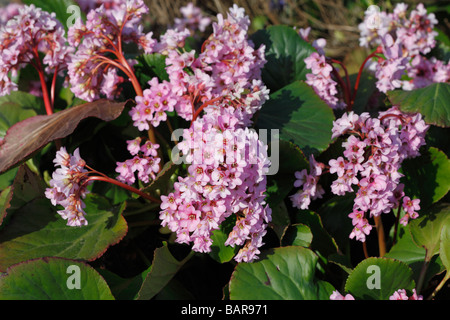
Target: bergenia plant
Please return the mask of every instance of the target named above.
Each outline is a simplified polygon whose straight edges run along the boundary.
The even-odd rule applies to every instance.
[[[0,11],[0,299],[113,299],[320,300],[437,300],[449,298],[444,289],[450,277],[450,210],[448,192],[450,187],[449,134],[450,69],[447,52],[450,47],[434,8],[398,3],[389,12],[371,5],[359,19],[359,51],[364,53],[353,72],[340,57],[333,57],[326,41],[308,26],[254,24],[249,12],[235,4],[219,14],[190,3],[177,9],[176,18],[165,26],[156,28],[152,20],[157,10],[142,0],[87,1],[55,0],[12,4]],[[175,314],[198,314],[189,307],[174,308]],[[268,314],[267,302],[256,313]],[[277,11],[290,5],[276,2]]]

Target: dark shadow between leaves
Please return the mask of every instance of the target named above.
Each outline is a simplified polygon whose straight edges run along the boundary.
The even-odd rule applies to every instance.
[[[58,220],[58,217],[56,213],[56,208],[53,207],[48,199],[41,197],[33,200],[21,207],[16,209],[16,210],[7,216],[8,217],[2,226],[3,227],[0,231],[0,246],[3,243],[43,229],[49,224]]]

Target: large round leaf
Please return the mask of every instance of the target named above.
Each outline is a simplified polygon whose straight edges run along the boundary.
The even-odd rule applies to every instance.
[[[402,179],[402,181],[405,185],[405,193],[411,197],[416,197],[420,199],[420,205],[422,209],[427,207],[443,198],[447,194],[450,189],[450,162],[445,153],[431,146],[429,149],[420,156],[412,159],[406,159],[402,164],[402,170],[405,175]]]
[[[7,269],[6,273],[0,277],[0,300],[113,300],[114,298],[105,280],[91,267],[81,262],[77,261],[59,258],[42,258],[34,260],[23,262]]]
[[[180,261],[175,258],[170,251],[167,245],[162,246],[164,247],[157,248],[154,252],[154,256],[150,270],[147,274],[138,293],[137,298],[139,300],[147,300],[151,299],[166,286],[183,266],[193,256],[194,252],[192,251],[182,260]]]
[[[303,40],[295,30],[291,27],[280,25],[275,26],[270,26],[266,29],[257,31],[251,38],[257,48],[261,45],[266,45],[265,56],[267,62],[262,71],[262,78],[267,87],[273,92],[278,90],[296,80],[306,80],[306,74],[311,72],[306,67],[304,60],[312,53],[316,51],[309,43]]]
[[[393,105],[398,105],[401,110],[405,112],[420,112],[424,117],[425,123],[432,124],[442,127],[450,127],[450,109],[447,104],[450,100],[450,84],[446,83],[435,83],[426,87],[409,91],[400,90],[390,91],[387,94],[390,100]]]
[[[37,198],[33,200],[14,211],[7,225],[0,232],[0,271],[14,264],[31,259],[49,256],[63,257],[71,259],[94,260],[103,254],[108,247],[120,241],[125,235],[127,231],[127,224],[121,213],[126,205],[112,207],[106,199],[95,194],[91,194],[85,199],[88,225],[81,227],[69,227],[63,219],[56,213],[49,200],[45,198]]]
[[[318,300],[328,300],[334,289],[332,285],[315,277],[316,267],[318,259],[317,255],[309,249],[298,246],[293,247],[284,247],[275,249],[263,259],[261,261],[250,263],[240,263],[234,271],[229,285],[230,299],[237,300]]]
[[[324,227],[321,217],[316,213],[312,211],[308,210],[298,210],[297,214],[294,217],[294,222],[297,224],[302,224],[306,225],[310,228],[312,235],[312,240],[310,244],[310,248],[316,251],[316,250],[320,252],[320,254],[326,257],[332,254],[335,254],[339,251],[336,242],[330,235]]]
[[[410,222],[409,225],[411,234],[414,241],[418,246],[425,248],[426,252],[425,260],[429,262],[433,255],[438,254],[440,249],[441,232],[445,225],[447,228],[450,224],[450,205],[445,203],[438,203],[425,212],[424,211],[422,216]]]
[[[413,272],[413,278],[417,283],[421,276],[424,277],[426,283],[434,276],[442,271],[441,265],[434,258],[428,261],[425,275],[423,275],[423,269],[426,253],[425,249],[415,244],[409,231],[409,226],[404,227],[399,225],[399,236],[397,242],[392,247],[389,252],[384,255],[384,257],[399,260],[406,263],[410,267]]]
[[[396,291],[400,289],[411,290],[415,287],[415,283],[412,277],[412,270],[404,263],[396,260],[384,258],[369,258],[364,260],[356,266],[348,278],[345,285],[345,291],[353,295],[355,299],[372,300],[388,300],[391,295]]]
[[[281,242],[283,246],[289,246],[287,245],[298,246],[309,247],[313,239],[313,235],[310,228],[306,225],[302,224],[294,224],[288,227],[287,227],[282,237]]]
[[[450,272],[450,223],[448,223],[443,226],[442,232],[441,230],[440,245],[440,254],[441,260],[445,267],[446,267],[448,275]]]
[[[440,253],[440,257],[442,261],[442,262],[446,269],[446,273],[444,278],[441,283],[446,283],[450,277],[450,224],[446,224],[443,228],[441,234]]]
[[[333,125],[334,117],[332,109],[323,101],[317,95],[312,88],[302,81],[296,81],[270,95],[270,99],[265,103],[258,116],[257,127],[264,129],[279,129],[280,137],[282,140],[291,141],[299,147],[307,154],[324,151],[331,142],[331,130]]]

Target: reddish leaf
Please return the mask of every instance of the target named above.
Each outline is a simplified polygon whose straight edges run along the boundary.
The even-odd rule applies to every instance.
[[[0,173],[4,172],[26,159],[39,149],[52,141],[63,138],[71,134],[78,125],[80,121],[88,117],[96,117],[106,121],[111,121],[117,118],[123,111],[126,102],[114,102],[106,100],[99,100],[94,102],[88,103],[70,108],[50,115],[39,115],[24,120],[14,125],[8,130],[6,135],[0,146]]]

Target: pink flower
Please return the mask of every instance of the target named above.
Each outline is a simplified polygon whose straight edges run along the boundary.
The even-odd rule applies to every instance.
[[[330,169],[329,172],[332,173],[337,173],[338,177],[342,177],[344,175],[346,167],[346,163],[344,159],[342,157],[338,157],[335,161],[335,159],[331,159],[329,162]]]
[[[120,84],[125,80],[118,76],[116,66],[110,63],[105,63],[104,53],[113,51],[116,56],[122,55],[115,50],[120,45],[116,43],[119,38],[125,43],[134,42],[147,53],[152,53],[156,40],[152,39],[152,33],[144,34],[139,20],[149,11],[142,0],[132,0],[117,2],[108,9],[109,5],[94,5],[85,7],[93,8],[87,15],[85,24],[80,18],[68,30],[68,42],[75,50],[68,63],[68,72],[71,89],[76,96],[87,101],[93,101],[103,95],[108,98],[114,98],[121,92]],[[127,69],[130,63],[126,61]]]
[[[0,42],[2,46],[0,53],[0,96],[8,94],[13,90],[17,90],[17,85],[11,80],[10,75],[17,75],[18,71],[27,64],[41,58],[36,56],[37,52],[42,53],[43,57],[41,62],[46,66],[43,71],[48,74],[54,71],[56,67],[61,68],[65,67],[70,53],[72,49],[66,45],[66,41],[64,27],[56,18],[54,13],[51,14],[38,8],[32,4],[18,7],[18,14],[11,18],[0,30]]]
[[[413,295],[410,297],[409,298],[405,289],[400,289],[396,291],[389,297],[389,300],[423,300],[423,298],[421,295],[417,295],[416,291],[417,290],[413,289]]]
[[[63,219],[67,220],[67,225],[72,226],[82,226],[88,224],[85,215],[84,209],[85,205],[82,199],[90,192],[87,189],[88,184],[85,166],[85,161],[80,157],[79,148],[75,150],[72,156],[66,151],[65,147],[61,147],[54,160],[55,166],[59,168],[54,172],[50,181],[50,188],[46,189],[45,195],[51,202],[55,206],[59,205],[65,208],[57,211]]]
[[[190,153],[192,149],[196,150],[189,159],[191,163],[188,168],[189,175],[185,178],[180,178],[174,185],[175,191],[168,196],[161,196],[162,202],[160,216],[164,224],[177,234],[177,240],[186,243],[193,242],[192,250],[200,252],[210,252],[212,231],[218,228],[225,219],[233,213],[239,217],[225,244],[231,246],[244,246],[235,257],[236,261],[250,261],[257,258],[257,247],[262,245],[258,235],[263,234],[266,227],[271,218],[270,209],[264,206],[265,179],[263,175],[268,162],[264,160],[267,156],[266,151],[258,140],[258,136],[246,128],[237,128],[223,132],[214,129],[217,118],[206,115],[194,121],[196,125],[186,130],[184,135],[186,148],[181,148],[184,153]],[[234,161],[211,161],[203,153],[214,153],[213,146],[235,150]],[[221,144],[211,144],[210,141],[222,141],[225,137],[227,142]]]
[[[415,219],[419,216],[417,212],[416,211],[420,210],[420,199],[416,199],[412,200],[408,196],[404,196],[403,198],[402,207],[405,212],[405,215],[400,219],[400,223],[406,226],[410,218],[411,219]]]
[[[330,300],[355,300],[354,298],[351,294],[347,294],[344,296],[336,290],[335,290],[330,297]]]

